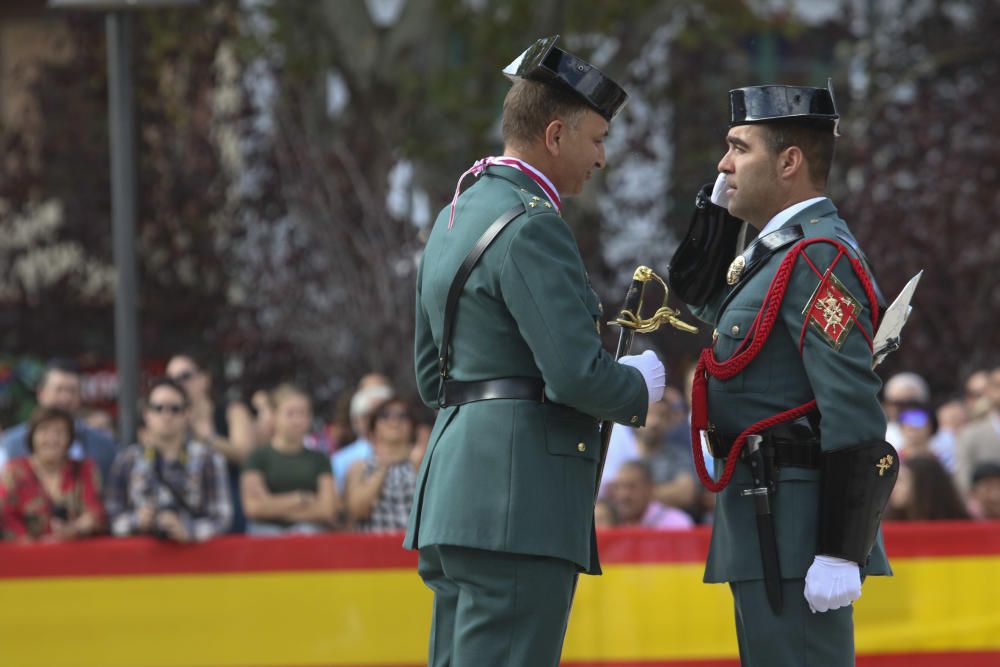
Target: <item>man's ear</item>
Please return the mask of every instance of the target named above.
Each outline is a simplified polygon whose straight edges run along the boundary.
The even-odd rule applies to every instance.
[[[807,170],[807,166],[805,157],[801,149],[794,145],[787,148],[778,155],[778,166],[779,174],[782,178],[789,179],[793,178],[802,170]]]
[[[564,137],[566,126],[564,122],[558,118],[549,123],[545,129],[544,138],[546,150],[553,156],[559,156],[561,149],[561,142]]]

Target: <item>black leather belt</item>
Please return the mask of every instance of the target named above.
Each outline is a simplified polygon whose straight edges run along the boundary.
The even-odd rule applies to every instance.
[[[819,437],[815,427],[806,416],[796,420],[777,425],[761,433],[762,438],[761,448],[773,448],[775,466],[782,467],[819,468],[822,454]],[[725,458],[737,436],[733,436],[711,432],[709,436],[713,455],[718,458]]]
[[[464,382],[453,380],[444,380],[441,401],[442,407],[456,406],[478,401],[501,399],[528,400],[539,402],[546,402],[544,391],[545,385],[541,378],[519,377],[511,377],[478,381]]]

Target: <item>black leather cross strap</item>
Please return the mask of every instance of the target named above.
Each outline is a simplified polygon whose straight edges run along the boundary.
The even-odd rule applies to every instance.
[[[518,203],[499,216],[487,229],[474,245],[460,266],[451,284],[446,302],[441,342],[439,352],[439,380],[438,403],[444,408],[445,383],[448,378],[450,342],[458,299],[472,270],[484,252],[509,223],[526,211],[523,203]]]
[[[461,405],[482,400],[503,399],[531,400],[538,402],[545,402],[544,383],[541,378],[521,377],[511,377],[478,381],[462,382],[454,380],[447,380],[443,382],[443,395],[441,399],[442,407]]]
[[[780,250],[803,239],[804,233],[800,224],[780,228],[780,229],[758,238],[741,254],[745,261],[745,266],[735,286],[724,299],[719,312],[723,312],[731,300],[739,291],[742,284],[754,273],[766,264],[767,260]]]
[[[801,225],[794,225],[781,228],[764,236],[757,238],[744,252],[745,268],[740,277],[740,282],[744,281],[766,262],[774,253],[783,248],[804,238],[804,233]]]

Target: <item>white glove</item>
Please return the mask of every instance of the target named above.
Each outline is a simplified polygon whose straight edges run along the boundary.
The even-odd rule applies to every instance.
[[[807,572],[805,579],[804,597],[813,613],[836,609],[850,604],[861,596],[861,588],[860,569],[857,563],[832,556],[817,555]]]
[[[726,183],[726,173],[720,173],[715,182],[712,193],[710,198],[713,203],[721,207],[728,209],[729,199],[726,193],[727,186]]]
[[[666,377],[664,365],[650,349],[639,355],[623,356],[618,362],[624,365],[636,368],[640,371],[646,384],[648,392],[648,399],[650,403],[657,402],[663,398],[665,382]]]

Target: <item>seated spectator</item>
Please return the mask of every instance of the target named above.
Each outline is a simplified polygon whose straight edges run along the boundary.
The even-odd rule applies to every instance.
[[[928,409],[930,400],[930,391],[926,381],[919,374],[911,372],[903,372],[892,376],[885,384],[883,391],[883,407],[887,420],[887,427],[886,440],[902,454],[905,446],[899,421],[900,414],[906,409],[913,408]]]
[[[970,496],[972,512],[976,518],[987,520],[1000,520],[1000,461],[979,463],[973,473]]]
[[[367,459],[372,453],[368,430],[372,412],[377,405],[393,396],[394,392],[390,385],[377,383],[378,378],[383,377],[376,374],[369,374],[362,378],[358,389],[351,399],[349,411],[351,426],[356,436],[356,440],[344,446],[332,455],[331,461],[337,489],[343,494],[347,472],[354,461]]]
[[[648,463],[641,461],[630,461],[621,465],[610,489],[610,499],[618,518],[618,525],[626,525],[641,526],[659,529],[678,529],[691,527],[694,523],[690,515],[679,509],[665,505],[654,498],[654,487],[653,474]]]
[[[254,415],[254,432],[253,439],[255,447],[270,443],[274,436],[274,413],[270,393],[265,390],[257,390],[252,395],[250,401],[252,411]]]
[[[884,515],[885,520],[927,521],[932,520],[956,520],[969,519],[970,516],[950,476],[938,459],[932,455],[927,454],[920,456],[908,456],[902,460],[897,481],[890,497],[889,504]]]
[[[600,499],[595,505],[595,526],[598,530],[611,527],[618,525],[618,520],[614,506],[608,499]]]
[[[356,529],[365,532],[402,530],[406,528],[415,490],[419,463],[418,452],[414,446],[414,419],[409,406],[401,399],[389,399],[376,408],[371,417],[368,431],[371,437],[372,453],[368,458],[354,462],[347,473],[345,489],[345,498],[348,514]]]
[[[87,427],[104,434],[113,441],[116,440],[115,426],[114,419],[109,411],[99,408],[91,408],[85,410],[80,414],[79,418]]]
[[[113,440],[106,434],[91,428],[77,418],[81,405],[81,378],[79,368],[70,360],[53,360],[48,363],[39,380],[37,391],[38,406],[49,408],[58,408],[69,412],[74,418],[74,440],[69,451],[69,459],[76,460],[91,459],[97,466],[103,480],[107,479],[118,448]],[[27,440],[28,424],[20,424],[4,431],[0,443],[0,462],[28,455]]]
[[[166,375],[184,388],[189,397],[193,437],[223,455],[226,461],[228,485],[233,511],[231,532],[244,533],[246,520],[240,500],[240,478],[242,462],[257,445],[257,433],[250,407],[239,401],[218,401],[213,397],[212,376],[205,366],[197,360],[193,354],[175,354],[167,363]]]
[[[954,474],[956,470],[955,450],[957,438],[967,422],[967,415],[965,404],[958,400],[950,400],[940,405],[936,411],[936,417],[938,428],[931,440],[931,451],[935,454],[950,473]]]
[[[247,533],[255,535],[275,535],[285,533],[315,533],[329,530],[340,510],[328,456],[304,447],[304,441],[311,424],[312,415],[310,398],[299,388],[286,384],[277,388],[272,394],[274,436],[270,444],[255,449],[245,462],[241,480],[242,499],[248,520]]]
[[[969,420],[974,421],[979,419],[989,412],[991,407],[988,392],[990,380],[990,373],[985,368],[974,372],[967,378],[964,387],[964,400]]]
[[[910,407],[901,411],[898,416],[898,426],[901,440],[900,455],[903,459],[927,456],[935,456],[932,450],[932,439],[935,429],[932,416],[928,410],[916,407]]]
[[[33,413],[27,425],[27,443],[28,457],[10,460],[0,474],[0,521],[5,539],[17,541],[50,540],[70,540],[94,534],[103,529],[105,520],[104,508],[101,503],[99,473],[91,459],[71,460],[68,453],[74,439],[74,422],[70,413],[58,408],[38,407]]]
[[[960,490],[966,493],[969,491],[973,472],[980,463],[995,461],[1000,461],[1000,368],[996,368],[988,375],[983,398],[988,402],[989,410],[977,420],[968,424],[961,432],[956,441],[956,455],[955,480]]]
[[[654,484],[654,498],[662,504],[691,511],[697,502],[699,486],[694,476],[694,466],[690,440],[690,429],[686,422],[684,407],[678,395],[665,391],[664,400],[650,404],[645,425],[635,430],[636,443],[639,454],[638,458],[649,466]],[[682,426],[687,432],[687,437],[679,439],[677,435],[677,426]]]
[[[226,532],[232,519],[232,506],[228,490],[224,458],[207,445],[190,437],[190,408],[187,393],[179,384],[165,378],[154,381],[147,395],[143,412],[145,441],[130,446],[116,458],[106,493],[106,503],[113,535],[120,536],[147,534],[179,542],[201,542]]]

